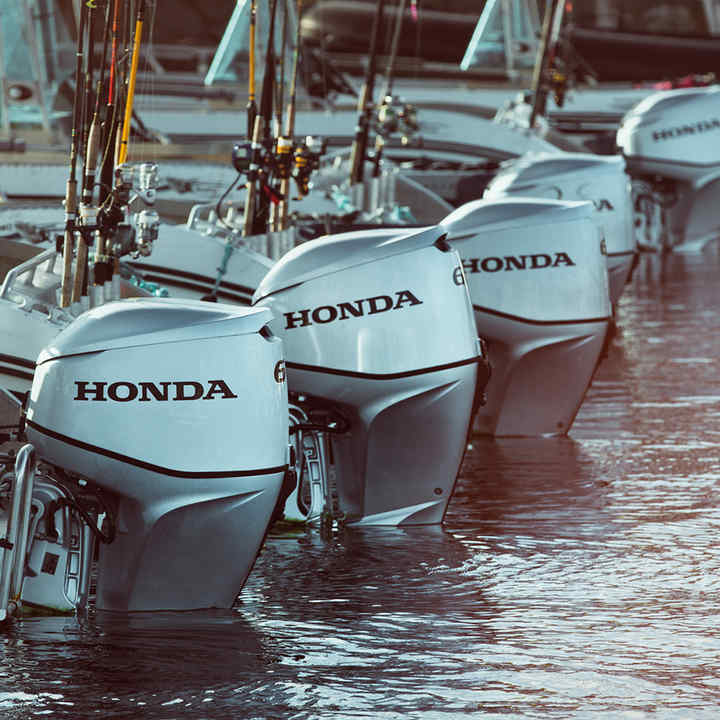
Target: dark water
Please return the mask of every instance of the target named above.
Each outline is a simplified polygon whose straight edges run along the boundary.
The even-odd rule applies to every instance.
[[[720,370],[720,262],[716,245],[698,256],[645,257],[618,309],[619,330],[568,438],[538,441],[476,442],[468,456],[443,529],[352,531],[324,541],[313,531],[270,538],[235,612],[154,616],[150,618],[27,619],[3,636],[0,699],[0,718],[66,717],[251,718],[676,718],[717,718],[720,712],[720,547]]]

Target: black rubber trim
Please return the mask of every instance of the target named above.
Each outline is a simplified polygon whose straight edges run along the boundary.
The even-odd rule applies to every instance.
[[[254,304],[256,304],[265,299],[274,295],[299,287],[304,284],[305,280],[301,282],[295,283],[276,288],[257,298]]]
[[[611,253],[607,253],[607,257],[614,257],[631,256],[636,254],[636,250],[629,250],[631,251],[626,251]]]
[[[480,146],[467,143],[424,138],[422,148],[415,148],[403,144],[399,138],[391,138],[386,142],[386,147],[389,153],[395,149],[408,151],[416,150],[420,152],[424,150],[450,152],[497,161],[518,157],[517,153],[504,152],[488,146]],[[326,138],[328,146],[335,147],[340,146],[347,147],[352,141],[353,137],[349,135],[327,135]],[[472,112],[471,114],[485,115],[481,112]]]
[[[436,247],[443,252],[448,252],[452,250],[452,246],[447,242],[447,234],[449,233],[445,232],[432,244]]]
[[[14,396],[18,401],[20,405],[24,407],[28,397],[29,391],[8,390],[8,392]]]
[[[487,314],[531,325],[541,326],[585,324],[610,321],[610,316],[584,319],[562,320],[553,320],[547,321],[533,320],[495,310],[473,304],[473,309]]]
[[[167,276],[183,278],[190,280],[207,284],[211,289],[214,285],[215,279],[199,274],[147,263],[129,263],[131,267],[144,275],[147,272],[155,272]],[[252,296],[256,290],[242,285],[222,280],[220,284],[230,290],[248,294]]]
[[[30,373],[23,370],[18,369],[0,365],[0,373],[11,376],[16,377],[30,381],[32,381],[34,377],[33,373]]]
[[[82,352],[74,353],[68,353],[66,354],[48,357],[41,362],[36,363],[38,367],[42,364],[67,358],[74,357],[79,357],[100,354],[107,351],[105,350],[91,350]]]
[[[86,451],[95,453],[136,467],[172,477],[197,479],[238,477],[271,474],[283,472],[287,469],[287,465],[250,470],[237,470],[200,472],[184,471],[166,468],[149,463],[72,438],[45,428],[28,419],[25,424],[30,428],[49,437]]]
[[[690,166],[696,168],[704,168],[711,169],[714,165],[714,163],[691,162],[683,160],[670,160],[658,157],[644,156],[640,160],[635,156],[626,156],[623,152],[623,157],[625,158],[627,165],[631,166],[629,169],[629,173],[633,177],[632,169],[638,162],[642,162],[644,167],[646,162],[651,162],[676,166]],[[649,173],[649,175],[655,175],[655,173]]]
[[[34,370],[36,363],[21,357],[3,354],[0,353],[0,362],[2,361],[11,363]]]
[[[151,282],[155,282],[172,287],[178,287],[194,291],[205,295],[213,292],[213,283],[203,284],[180,280],[174,277],[170,277],[163,275],[156,275],[152,273],[143,273],[144,279]],[[251,304],[251,296],[242,295],[221,289],[218,289],[214,294],[219,298],[230,300],[246,305]]]
[[[450,363],[404,372],[379,374],[358,372],[325,367],[302,364],[286,361],[286,368],[335,375],[357,378],[381,380],[389,380],[405,378],[454,368],[477,363],[487,363],[487,359],[482,356],[476,356],[471,358]]]

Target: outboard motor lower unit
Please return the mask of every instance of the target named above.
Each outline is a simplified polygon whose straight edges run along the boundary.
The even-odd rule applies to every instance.
[[[38,359],[27,415],[27,436],[51,474],[88,494],[93,488],[104,499],[105,531],[115,538],[100,547],[96,602],[98,609],[123,611],[182,610],[231,607],[248,574],[264,538],[288,465],[287,419],[288,409],[281,341],[269,331],[270,311],[188,301],[156,299],[113,302],[83,314],[55,338]]]
[[[493,371],[486,404],[479,409],[474,428],[479,434],[499,436],[527,436],[560,435],[567,433],[585,395],[602,350],[611,313],[606,262],[601,235],[595,223],[591,203],[519,198],[472,201],[453,212],[439,225],[447,231],[447,240],[462,256],[479,335],[488,343],[488,355]]]
[[[284,340],[291,400],[301,406],[306,417],[295,417],[296,428],[318,428],[329,441],[327,448],[328,481],[334,509],[349,524],[397,525],[441,523],[464,452],[472,413],[488,379],[488,367],[478,340],[459,256],[443,239],[444,232],[436,227],[407,234],[384,230],[352,232],[323,238],[300,245],[282,257],[257,289],[253,305],[271,307],[277,319],[270,326]],[[310,461],[318,452],[310,447]]]

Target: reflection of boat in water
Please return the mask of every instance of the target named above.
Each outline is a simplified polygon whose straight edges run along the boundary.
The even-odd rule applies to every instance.
[[[163,612],[126,614],[97,611],[72,617],[36,617],[21,624],[22,642],[11,642],[5,661],[21,668],[30,654],[42,665],[54,666],[61,655],[65,664],[81,676],[87,673],[96,692],[90,694],[84,680],[63,689],[64,700],[73,702],[73,713],[82,716],[97,709],[98,695],[110,687],[115,711],[132,715],[147,714],[157,707],[161,713],[182,694],[189,693],[188,701],[203,687],[236,686],[238,675],[266,674],[268,663],[282,661],[282,651],[276,639],[240,612],[226,611]]]
[[[307,531],[299,535],[282,535],[279,528],[273,531],[252,581],[252,592],[260,595],[263,601],[275,603],[279,593],[288,599],[281,611],[283,618],[297,611],[307,619],[322,623],[331,617],[352,623],[357,631],[357,623],[375,624],[390,613],[406,618],[409,624],[408,631],[418,641],[417,632],[412,630],[415,615],[437,615],[437,623],[453,622],[456,616],[465,612],[492,613],[492,608],[478,588],[476,580],[462,573],[473,554],[472,543],[440,526],[399,528],[350,528],[334,535],[329,542]],[[313,586],[321,583],[323,597],[328,598],[330,605],[318,602],[308,608],[305,599]],[[452,609],[440,599],[452,597]],[[392,582],[378,583],[378,577],[392,578]]]
[[[578,536],[605,542],[615,520],[603,510],[605,486],[593,471],[593,459],[583,452],[582,445],[570,437],[535,439],[529,438],[473,439],[474,452],[470,454],[459,479],[457,491],[448,514],[447,527],[453,532],[461,531],[467,521],[471,522],[476,532],[484,530],[487,536],[519,535],[557,543],[558,538]]]

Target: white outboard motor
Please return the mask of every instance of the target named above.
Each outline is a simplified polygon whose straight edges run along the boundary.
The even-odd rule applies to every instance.
[[[83,505],[77,496],[95,493],[102,500],[96,514],[105,516],[100,548],[96,608],[120,611],[179,610],[231,607],[248,574],[264,537],[284,479],[288,463],[287,421],[288,407],[281,341],[269,331],[270,311],[180,300],[140,299],[107,304],[82,315],[58,335],[38,359],[27,412],[27,436],[49,473],[75,500],[61,500],[52,508]],[[66,572],[66,566],[53,560],[47,566],[45,552],[32,569],[36,575]],[[75,563],[91,563],[93,550],[87,547]],[[25,575],[28,593],[38,580]]]
[[[637,104],[623,119],[617,133],[617,144],[626,159],[627,170],[632,178],[639,246],[648,249],[673,249],[683,251],[699,250],[710,240],[720,235],[720,216],[716,210],[720,195],[720,86],[671,90],[654,94]]]
[[[522,198],[471,201],[451,214],[439,225],[448,232],[447,240],[462,256],[479,335],[487,342],[493,377],[488,387],[487,402],[478,412],[473,429],[479,434],[499,436],[528,436],[561,435],[567,433],[581,404],[603,348],[611,312],[606,262],[602,240],[594,219],[591,203]]]
[[[396,230],[358,231],[321,238],[296,247],[281,258],[257,289],[253,305],[271,307],[276,318],[270,328],[284,339],[291,402],[295,411],[290,431],[317,432],[326,440],[327,474],[331,512],[349,524],[392,525],[431,524],[441,522],[454,487],[475,405],[481,398],[490,372],[477,336],[459,256],[444,240],[444,232],[435,227],[401,234]],[[318,451],[310,445],[306,459],[317,459]],[[312,486],[304,501],[312,500]]]
[[[605,237],[611,304],[616,305],[628,280],[637,257],[637,247],[633,222],[633,210],[629,179],[625,173],[625,160],[620,156],[600,156],[591,154],[571,153],[562,154],[530,153],[516,160],[507,161],[486,189],[483,197],[493,199],[511,195],[592,202],[595,209],[595,218]]]

